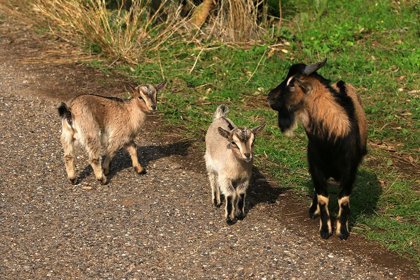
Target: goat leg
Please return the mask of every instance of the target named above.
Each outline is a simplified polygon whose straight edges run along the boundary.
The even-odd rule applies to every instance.
[[[323,239],[328,239],[332,234],[332,228],[330,216],[328,208],[328,204],[329,200],[328,196],[318,195],[318,202],[320,210],[320,234]]]
[[[215,207],[219,208],[221,205],[222,204],[221,199],[220,192],[220,188],[217,182],[217,176],[215,173],[211,172],[210,171],[208,175],[212,191],[212,201]]]
[[[237,221],[234,214],[235,212],[235,208],[236,198],[234,192],[233,195],[228,195],[226,198],[226,208],[225,210],[226,222],[228,225],[232,225],[236,223]]]
[[[132,141],[130,142],[124,146],[125,150],[129,153],[132,160],[132,164],[135,171],[136,172],[139,174],[145,174],[146,172],[146,171],[140,164],[138,160],[137,152],[137,148],[134,142]]]
[[[313,200],[309,210],[309,214],[310,218],[314,219],[319,216],[320,212],[320,208],[319,206],[317,197],[318,197],[316,193],[314,193]]]

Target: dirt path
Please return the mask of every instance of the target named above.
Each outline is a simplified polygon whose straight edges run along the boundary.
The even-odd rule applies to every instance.
[[[113,159],[109,185],[103,186],[97,184],[83,154],[78,158],[77,167],[81,184],[71,186],[66,179],[59,136],[60,124],[56,110],[59,102],[77,94],[99,92],[106,95],[121,96],[124,92],[122,77],[108,76],[74,62],[84,58],[70,46],[42,35],[36,34],[15,23],[0,21],[0,264],[0,279],[43,279],[49,277],[56,279],[199,279],[237,278],[242,279],[382,279],[387,278],[420,279],[419,271],[413,264],[366,241],[354,232],[348,241],[341,243],[335,235],[326,242],[317,237],[317,221],[307,219],[307,206],[274,184],[256,169],[249,193],[248,213],[245,219],[232,226],[227,226],[223,219],[223,209],[214,209],[210,203],[210,194],[201,152],[197,151],[193,144],[166,133],[155,133],[162,121],[159,116],[148,119],[146,127],[138,140],[140,160],[149,172],[140,177],[132,171],[129,156],[121,152]]]

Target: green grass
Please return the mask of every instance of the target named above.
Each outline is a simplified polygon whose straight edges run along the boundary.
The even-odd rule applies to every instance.
[[[256,165],[260,170],[276,179],[279,187],[291,189],[298,193],[308,195],[313,191],[306,161],[306,136],[301,126],[292,138],[287,138],[279,132],[276,122],[276,113],[269,108],[265,96],[284,79],[290,66],[296,62],[313,63],[328,57],[328,62],[318,73],[334,81],[343,80],[354,85],[360,94],[369,121],[369,153],[360,170],[351,199],[352,210],[351,223],[352,229],[396,252],[415,260],[420,267],[420,177],[419,173],[420,161],[419,137],[420,133],[420,48],[418,16],[420,12],[420,4],[415,1],[405,1],[400,5],[397,1],[381,0],[329,1],[323,0],[315,7],[314,1],[305,0],[296,5],[288,1],[283,1],[283,26],[270,31],[264,42],[243,48],[211,42],[202,42],[201,48],[191,43],[185,43],[185,38],[175,36],[165,42],[158,51],[147,53],[148,60],[140,63],[136,66],[119,66],[119,71],[141,83],[157,83],[165,79],[169,79],[169,88],[160,95],[160,109],[164,114],[166,125],[176,128],[176,133],[195,141],[200,149],[204,151],[204,136],[216,107],[223,102],[231,108],[229,116],[237,125],[252,127],[264,122],[268,124],[264,133],[256,142]],[[332,199],[337,193],[337,189],[331,189]],[[102,64],[98,64],[105,71],[110,71]]]

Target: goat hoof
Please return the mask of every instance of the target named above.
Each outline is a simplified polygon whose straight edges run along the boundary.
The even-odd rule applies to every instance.
[[[341,231],[340,235],[339,233],[339,238],[342,240],[346,240],[349,236],[350,234],[346,229],[345,231]]]
[[[319,215],[314,213],[309,213],[309,217],[312,219],[316,219]]]
[[[69,180],[72,185],[76,185],[77,183],[77,178],[69,178]]]
[[[234,225],[237,221],[237,220],[235,217],[233,220],[229,218],[228,219],[227,217],[226,222],[230,227],[230,225]]]
[[[328,239],[331,235],[328,230],[322,230],[321,229],[320,234],[323,239]]]
[[[241,213],[235,217],[239,220],[243,220],[245,217],[244,213]]]
[[[99,181],[101,185],[106,185],[108,182],[106,177],[104,176],[100,179],[97,180]]]
[[[134,167],[135,172],[139,174],[139,175],[146,174],[147,173],[145,169],[143,168],[139,169],[138,167]]]
[[[109,175],[110,173],[110,169],[108,168],[109,169],[104,169],[103,173],[104,171],[104,175]]]
[[[217,200],[214,200],[213,203],[214,206],[218,208],[221,208],[219,207],[223,204],[221,202],[217,202]]]
[[[315,208],[314,210],[310,208],[309,211],[309,216],[311,219],[315,219],[316,218],[319,216],[319,212],[315,211],[318,209]]]

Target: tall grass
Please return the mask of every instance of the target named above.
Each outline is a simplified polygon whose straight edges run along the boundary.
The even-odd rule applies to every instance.
[[[262,35],[266,33],[266,29],[262,28],[260,19],[261,15],[258,9],[262,8],[264,1],[244,0],[226,0],[224,1],[220,1],[220,7],[210,20],[210,21],[207,27],[207,33],[222,41],[239,42],[244,42],[259,39]]]
[[[198,31],[196,26],[189,24],[190,17],[197,8],[190,2],[190,11],[184,15],[186,6],[179,1],[171,0],[162,0],[159,7],[155,10],[151,9],[153,0],[132,0],[127,11],[124,0],[120,2],[119,8],[115,10],[107,10],[107,1],[103,0],[30,0],[34,11],[40,16],[37,20],[46,20],[52,32],[63,39],[73,42],[86,48],[92,52],[100,54],[111,60],[120,60],[130,63],[135,63],[147,51],[153,51],[163,46],[171,36],[178,33],[186,41],[202,43],[202,40],[213,40],[219,42],[246,42],[259,40],[269,32],[262,25],[267,22],[266,4],[264,0],[229,0],[219,1],[213,6],[205,24]]]
[[[99,53],[112,60],[122,60],[125,62],[134,63],[140,57],[145,50],[150,51],[157,48],[162,44],[175,32],[182,22],[179,19],[180,9],[174,9],[172,16],[168,16],[165,21],[158,21],[162,8],[169,0],[164,0],[155,12],[149,14],[149,8],[151,0],[144,1],[140,0],[132,0],[132,4],[128,11],[124,9],[122,4],[117,10],[111,11],[107,9],[105,0],[32,0],[34,11],[47,20],[52,32],[66,40],[70,40],[84,47],[88,47],[91,51]]]

